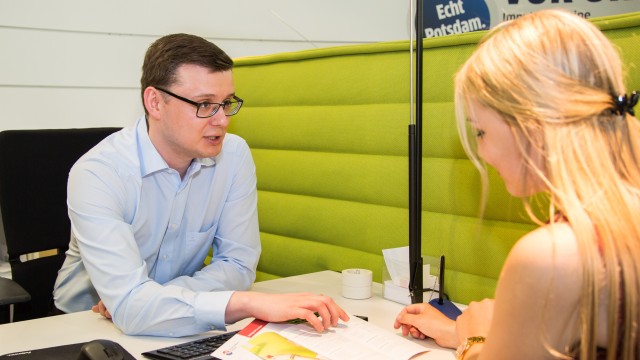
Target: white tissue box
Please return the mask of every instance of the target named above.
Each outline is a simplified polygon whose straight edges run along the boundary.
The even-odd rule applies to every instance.
[[[386,299],[406,305],[411,304],[411,299],[408,287],[410,281],[409,250],[408,246],[399,248],[383,249],[383,270],[382,274],[383,288],[383,295]],[[427,256],[422,254],[423,264],[423,288],[438,290],[439,258]],[[429,299],[438,293],[428,291],[423,294],[423,299]]]
[[[386,280],[384,283],[384,290],[383,294],[384,298],[392,301],[406,305],[411,304],[411,299],[408,288],[402,287],[396,285],[390,280]]]
[[[384,283],[383,293],[383,297],[389,300],[400,303],[406,305],[411,304],[411,299],[408,287],[397,286],[392,280],[385,280]],[[424,275],[423,287],[438,290],[437,277],[432,275]],[[423,299],[429,299],[435,293],[428,291],[423,294]]]

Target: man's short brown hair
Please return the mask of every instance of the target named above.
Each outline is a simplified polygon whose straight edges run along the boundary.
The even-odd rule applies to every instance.
[[[233,65],[233,60],[222,50],[211,42],[205,39],[194,35],[184,34],[172,34],[161,37],[151,44],[146,53],[142,67],[141,88],[141,92],[144,106],[144,91],[148,86],[168,87],[174,83],[177,69],[184,64],[189,64],[201,66],[209,69],[213,72],[220,72],[232,69]]]

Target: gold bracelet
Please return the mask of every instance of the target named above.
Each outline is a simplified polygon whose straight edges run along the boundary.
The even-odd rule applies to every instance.
[[[475,336],[471,337],[468,337],[464,343],[457,349],[456,354],[456,360],[463,360],[465,355],[471,347],[473,345],[479,343],[484,343],[486,339],[482,336]]]

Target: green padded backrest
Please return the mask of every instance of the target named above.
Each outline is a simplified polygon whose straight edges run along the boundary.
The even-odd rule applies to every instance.
[[[329,48],[236,59],[234,73],[237,94],[246,101],[242,111],[232,118],[230,131],[243,137],[251,147],[257,169],[259,197],[258,207],[263,252],[258,268],[258,280],[324,270],[340,270],[356,267],[373,269],[375,281],[382,281],[382,249],[408,245],[408,137],[410,82],[409,41]],[[479,175],[464,154],[457,135],[453,107],[453,74],[474,49],[483,32],[424,40],[424,70],[422,246],[424,255],[434,256],[445,255],[447,259],[447,292],[453,300],[464,303],[493,295],[497,278],[508,252],[516,240],[535,226],[527,218],[520,200],[509,197],[496,173],[491,173],[489,202],[482,222],[477,218],[480,194]],[[598,19],[597,23],[620,46],[629,69],[629,88],[640,88],[640,13]]]

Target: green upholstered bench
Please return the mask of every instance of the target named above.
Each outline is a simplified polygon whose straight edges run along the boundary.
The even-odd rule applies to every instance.
[[[408,136],[410,83],[409,41],[328,48],[237,59],[234,72],[237,94],[246,101],[242,111],[232,119],[230,130],[246,139],[251,148],[257,168],[261,236],[263,251],[258,267],[257,281],[323,270],[340,270],[356,267],[373,269],[375,281],[381,281],[383,261],[381,249],[408,246]],[[519,237],[533,228],[520,201],[509,196],[498,176],[491,174],[488,205],[482,222],[478,218],[480,191],[479,176],[463,151],[456,132],[453,104],[453,74],[474,49],[483,32],[424,40],[424,75],[422,245],[424,255],[437,256],[443,254],[447,257],[448,293],[454,301],[464,303],[493,295],[497,278],[508,251]],[[629,89],[640,89],[640,13],[598,19],[594,20],[620,48],[628,68]]]

